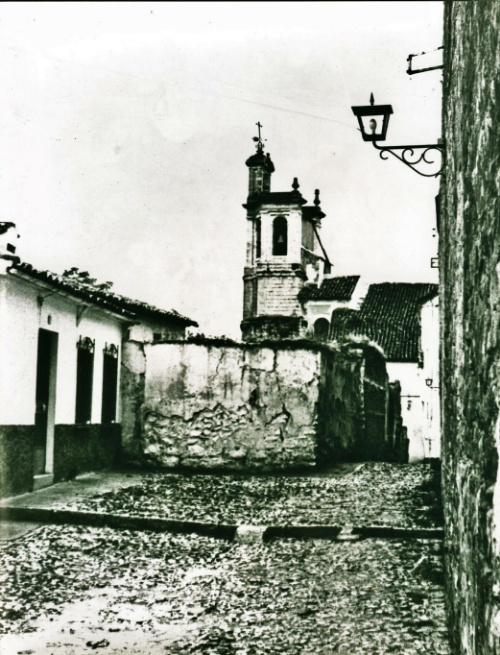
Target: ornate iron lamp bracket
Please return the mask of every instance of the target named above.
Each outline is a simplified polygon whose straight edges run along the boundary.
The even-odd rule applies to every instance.
[[[443,158],[443,144],[412,145],[398,146],[378,146],[376,142],[372,141],[373,145],[379,152],[380,158],[384,160],[388,159],[389,153],[395,157],[418,174],[424,177],[436,177],[441,174],[443,167],[442,156]],[[438,168],[432,172],[424,172],[418,168],[419,163],[422,166],[430,165]],[[435,157],[431,158],[428,154],[434,155],[438,154],[438,162]]]

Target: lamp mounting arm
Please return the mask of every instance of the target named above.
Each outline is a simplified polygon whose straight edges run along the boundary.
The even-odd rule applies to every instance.
[[[378,146],[376,141],[372,141],[373,146],[379,151],[380,159],[387,160],[389,153],[395,157],[418,174],[424,177],[436,177],[440,175],[443,168],[443,164],[442,160],[444,147],[442,143],[419,145],[387,146]],[[418,169],[418,164],[433,166],[438,169],[428,173]],[[430,158],[429,154],[434,156],[437,152],[439,158],[437,162],[434,158]]]

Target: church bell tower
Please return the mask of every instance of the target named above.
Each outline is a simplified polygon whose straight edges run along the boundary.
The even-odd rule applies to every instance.
[[[300,194],[298,180],[294,177],[291,191],[271,192],[271,176],[275,169],[269,153],[265,154],[261,131],[261,124],[257,123],[259,137],[254,137],[257,152],[245,161],[249,171],[248,199],[244,207],[247,211],[247,234],[246,263],[244,271],[244,295],[243,320],[241,324],[243,340],[280,339],[295,338],[305,336],[307,325],[304,308],[299,299],[300,292],[306,282],[318,283],[329,265],[329,261],[321,245],[318,231],[323,214],[319,206],[319,192],[316,191],[314,206],[306,206],[307,201]]]

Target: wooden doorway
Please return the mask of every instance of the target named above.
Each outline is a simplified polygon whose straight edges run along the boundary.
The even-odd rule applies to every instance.
[[[57,351],[58,337],[57,333],[46,330],[40,328],[38,339],[38,351],[37,355],[35,427],[34,462],[34,475],[40,475],[53,472],[53,458],[55,411],[56,370],[57,366]]]

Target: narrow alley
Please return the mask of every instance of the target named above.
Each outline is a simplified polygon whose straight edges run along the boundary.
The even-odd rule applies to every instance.
[[[438,493],[438,472],[427,466],[369,463],[340,466],[321,475],[186,475],[153,473],[95,474],[2,502],[1,582],[5,598],[1,618],[0,654],[73,655],[94,651],[112,654],[163,653],[217,655],[299,654],[448,655],[442,571],[442,525]],[[120,517],[125,523],[131,516],[151,521],[151,529],[120,529]],[[31,519],[13,538],[5,520],[10,514],[20,520]],[[168,532],[154,519],[171,519],[173,529]],[[53,524],[63,515],[72,525]],[[208,525],[213,536],[202,536]]]

